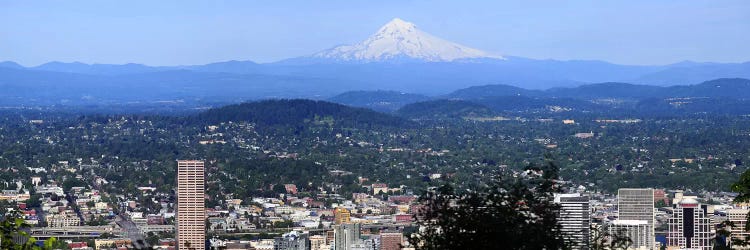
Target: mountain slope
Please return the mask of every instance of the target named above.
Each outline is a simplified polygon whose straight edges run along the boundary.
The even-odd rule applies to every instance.
[[[77,62],[66,63],[62,62],[50,62],[38,66],[29,68],[29,69],[58,72],[83,74],[96,75],[120,75],[144,73],[163,71],[171,69],[168,67],[154,67],[141,64],[130,63],[126,64],[88,64]]]
[[[670,97],[708,97],[727,98],[750,99],[750,80],[741,78],[722,78],[703,82],[699,84],[684,86],[674,86],[667,88]]]
[[[481,98],[485,97],[506,96],[522,96],[539,95],[540,91],[529,90],[509,85],[497,84],[495,85],[491,85],[473,86],[468,88],[460,89],[450,93],[444,97],[446,98],[469,99]]]
[[[477,103],[460,100],[435,100],[408,104],[396,111],[399,116],[407,117],[413,119],[452,119],[468,117],[478,117],[495,115],[495,112],[488,107]]]
[[[21,69],[24,69],[24,67],[15,62],[9,61],[2,61],[4,62],[0,62],[0,68]]]
[[[344,45],[316,53],[312,57],[345,61],[357,61],[366,62],[396,60],[416,60],[430,62],[448,62],[460,59],[487,58],[501,59],[503,57],[454,43],[434,36],[420,30],[414,24],[396,18],[383,26],[374,34],[362,42],[352,45]]]
[[[582,85],[574,88],[556,88],[547,90],[544,94],[547,96],[558,97],[564,97],[582,99],[613,98],[640,99],[640,98],[657,97],[668,95],[668,90],[662,87],[645,85],[640,85],[627,83],[611,82],[606,83],[602,83]]]
[[[385,114],[362,108],[356,108],[328,102],[299,99],[290,100],[270,100],[255,102],[250,102],[226,106],[209,110],[188,118],[193,122],[212,124],[231,121],[236,122],[244,121],[256,123],[265,126],[293,126],[316,125],[325,125],[339,127],[398,126],[408,126],[410,122],[395,116]]]
[[[327,99],[329,101],[355,107],[363,107],[372,109],[377,111],[388,112],[392,112],[405,105],[430,99],[430,97],[423,95],[391,91],[376,90],[378,91],[352,91],[343,93]]]
[[[639,83],[665,86],[674,85],[681,85],[694,84],[718,78],[725,78],[729,77],[740,78],[750,78],[750,62],[742,63],[681,63],[663,70],[643,75],[629,81]]]
[[[692,97],[750,99],[750,80],[741,78],[720,78],[696,84],[666,87],[614,82],[590,84],[567,88],[553,88],[545,90],[530,90],[507,85],[491,85],[475,86],[457,90],[442,97],[469,100],[475,100],[493,97],[515,96],[538,97],[567,98],[586,100],[609,98],[636,100],[651,98]]]
[[[243,74],[256,73],[261,72],[262,66],[252,61],[239,61],[233,60],[231,61],[219,62],[202,65],[178,66],[180,68],[196,71],[203,72],[213,72],[230,73]]]

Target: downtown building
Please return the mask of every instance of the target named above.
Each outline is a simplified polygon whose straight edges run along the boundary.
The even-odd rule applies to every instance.
[[[632,243],[629,249],[633,249],[644,250],[652,249],[653,246],[649,245],[649,240],[654,236],[649,234],[651,229],[647,221],[643,220],[614,220],[607,225],[607,230],[610,235],[616,235],[622,237],[626,237],[630,239]]]
[[[205,212],[205,191],[204,168],[204,162],[195,160],[178,160],[177,180],[176,238],[177,242],[177,249],[205,249],[206,234],[205,221],[206,217]]]
[[[733,225],[730,230],[731,230],[731,237],[729,240],[729,245],[736,245],[732,243],[734,242],[743,241],[749,237],[750,237],[750,231],[745,230],[745,226],[747,223],[747,216],[750,210],[746,209],[737,208],[733,209],[729,209],[724,212],[726,212],[727,220],[732,221]]]
[[[351,214],[349,210],[343,207],[338,207],[334,209],[334,224],[338,225],[343,224],[350,223],[351,221]]]
[[[310,250],[330,250],[331,248],[327,241],[327,236],[319,235],[313,235],[309,237],[310,246]]]
[[[296,231],[291,231],[291,232],[284,234],[280,237],[274,238],[274,250],[311,250],[310,237],[308,233],[303,233]]]
[[[655,219],[654,204],[654,190],[650,188],[622,188],[618,190],[618,220],[626,220],[645,221],[647,225],[645,229],[647,238],[642,244],[637,245],[633,244],[632,248],[640,248],[651,249],[656,247],[655,238],[655,229],[654,223]]]
[[[403,233],[399,232],[381,232],[380,235],[380,250],[400,250],[402,245],[403,239]]]
[[[573,194],[559,194],[555,195],[555,203],[559,204],[558,221],[561,227],[561,232],[566,241],[568,241],[571,249],[589,249],[590,236],[590,228],[591,222],[590,217],[591,211],[590,213],[589,197],[581,196],[577,193]]]
[[[361,235],[361,225],[357,223],[344,223],[346,224],[335,225],[333,226],[334,230],[334,240],[332,250],[352,250],[354,245],[362,244]]]
[[[713,227],[710,218],[707,213],[707,205],[699,205],[699,202],[691,198],[682,199],[678,204],[677,203],[669,222],[669,231],[667,235],[667,249],[685,249],[708,250],[712,249],[712,231]]]

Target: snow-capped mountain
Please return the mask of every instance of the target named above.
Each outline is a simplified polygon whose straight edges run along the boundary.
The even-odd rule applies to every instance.
[[[339,61],[359,61],[370,62],[385,61],[397,59],[413,59],[430,62],[448,62],[463,59],[473,59],[482,58],[503,59],[502,56],[493,54],[451,42],[434,36],[418,29],[415,24],[396,18],[383,26],[374,34],[362,42],[352,45],[344,45],[316,53],[313,57],[318,58],[331,59]]]

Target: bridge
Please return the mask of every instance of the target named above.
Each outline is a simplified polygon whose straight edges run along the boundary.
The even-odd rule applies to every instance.
[[[262,233],[281,233],[288,232],[292,230],[304,231],[311,232],[323,232],[328,231],[333,229],[304,228],[298,227],[294,227],[290,228],[285,228],[263,229],[256,229],[246,230],[239,232],[208,232],[220,236],[235,236],[250,235],[254,235]],[[404,222],[402,223],[383,223],[365,224],[361,224],[361,228],[366,229],[378,228],[382,229],[384,228],[388,228],[407,227],[415,225],[409,222]]]
[[[100,235],[104,233],[116,234],[120,234],[121,231],[112,226],[71,226],[67,227],[34,227],[29,229],[29,234],[33,237],[40,239],[46,239],[51,237],[60,238],[96,238]]]
[[[97,238],[100,236],[97,234],[31,234],[31,237],[33,237],[38,240],[45,240],[54,237],[57,239],[68,239],[89,238]]]

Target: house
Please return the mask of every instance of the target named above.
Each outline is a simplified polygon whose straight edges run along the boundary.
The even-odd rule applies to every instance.
[[[383,183],[376,183],[371,185],[374,196],[380,193],[384,193],[384,194],[388,192],[388,188],[387,184]]]

